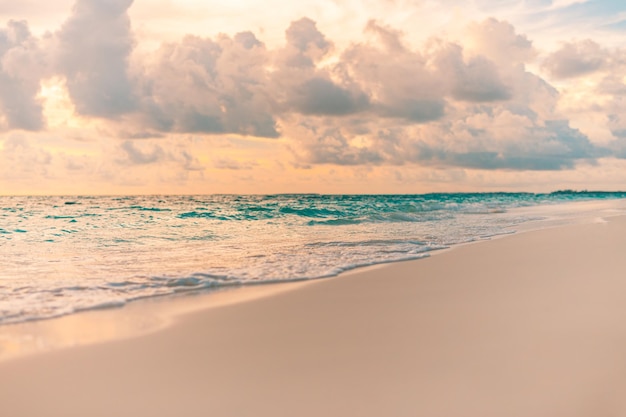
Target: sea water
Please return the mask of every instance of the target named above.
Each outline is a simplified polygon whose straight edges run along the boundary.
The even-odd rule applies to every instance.
[[[625,193],[558,192],[549,194],[510,193],[394,195],[261,195],[78,197],[0,197],[0,324],[54,317],[95,308],[122,306],[132,300],[187,291],[198,291],[230,286],[313,279],[332,276],[356,267],[421,258],[441,248],[513,232],[516,226],[541,218],[540,211],[522,211],[519,207],[546,206],[564,202],[626,198]]]

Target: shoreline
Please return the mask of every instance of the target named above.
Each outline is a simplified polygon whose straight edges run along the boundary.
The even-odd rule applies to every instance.
[[[460,246],[425,259],[353,271],[337,278],[304,282],[285,291],[215,308],[182,312],[171,324],[146,334],[0,361],[0,403],[10,416],[172,416],[185,409],[185,416],[346,416],[526,416],[531,417],[621,415],[626,412],[626,359],[622,356],[626,346],[626,283],[621,275],[626,266],[622,251],[626,246],[626,215],[595,222],[543,229]]]
[[[536,212],[544,216],[551,214],[557,217],[528,221],[518,225],[508,232],[454,245],[424,253],[423,257],[365,265],[349,269],[332,276],[281,282],[259,283],[255,285],[237,285],[205,290],[184,292],[144,298],[130,301],[120,307],[110,307],[89,309],[57,317],[0,325],[0,363],[9,360],[64,349],[138,337],[163,330],[188,314],[231,304],[236,304],[285,292],[322,281],[337,279],[354,274],[366,273],[371,270],[384,269],[399,264],[419,262],[432,257],[467,246],[507,238],[525,233],[580,224],[593,223],[614,217],[625,216],[626,200],[594,200],[590,201],[577,201],[552,205],[523,207],[514,209],[526,215]],[[570,217],[564,217],[562,213],[568,213]]]

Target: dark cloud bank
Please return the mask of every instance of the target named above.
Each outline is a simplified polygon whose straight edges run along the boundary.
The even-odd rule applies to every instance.
[[[470,51],[459,44],[435,38],[418,50],[406,44],[401,33],[372,20],[363,31],[371,40],[354,43],[339,51],[308,17],[292,22],[285,32],[285,45],[269,50],[252,32],[206,38],[190,35],[175,43],[166,43],[146,58],[132,55],[136,43],[127,11],[133,0],[78,0],[62,28],[39,39],[31,36],[26,22],[11,21],[0,32],[0,112],[4,129],[39,130],[45,128],[41,102],[37,97],[40,81],[51,76],[62,76],[78,115],[121,121],[135,130],[134,137],[157,136],[167,133],[230,133],[270,138],[288,137],[294,156],[305,164],[417,164],[488,169],[553,170],[572,168],[577,161],[591,161],[603,156],[624,157],[623,146],[603,149],[593,145],[583,134],[553,115],[559,93],[540,77],[527,71],[524,64],[536,56],[532,43],[509,24],[491,18],[469,28],[478,48]],[[565,45],[545,60],[545,70],[557,78],[575,77],[602,69],[607,63],[606,51],[591,41]],[[160,158],[160,148],[144,154],[128,140],[121,145],[130,162],[144,165]]]

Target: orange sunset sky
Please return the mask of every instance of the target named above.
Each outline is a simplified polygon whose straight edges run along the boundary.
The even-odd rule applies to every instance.
[[[410,193],[452,191],[548,191],[560,188],[626,190],[626,2],[603,0],[345,0],[262,1],[164,0],[0,0],[0,194],[150,194],[319,192],[324,193]]]

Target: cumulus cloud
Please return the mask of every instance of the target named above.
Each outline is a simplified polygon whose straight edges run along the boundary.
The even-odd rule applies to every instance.
[[[282,52],[282,59],[288,66],[297,67],[311,67],[330,51],[332,45],[318,29],[314,21],[305,17],[291,23],[286,32],[287,45]]]
[[[602,49],[599,45],[591,40],[585,40],[577,42],[566,43],[558,50],[548,56],[544,62],[544,67],[553,77],[560,78],[569,78],[584,75],[595,71],[601,68],[607,61],[607,52]]]
[[[6,129],[38,130],[44,127],[41,100],[37,98],[40,80],[45,70],[45,64],[38,40],[32,36],[26,22],[22,21],[9,21],[6,28],[0,29],[0,119],[0,124]]]
[[[77,112],[81,115],[112,118],[128,113],[135,108],[132,84],[128,74],[129,57],[134,45],[130,19],[126,12],[134,0],[77,0],[70,16],[56,35],[56,53],[55,62],[57,71],[65,76],[68,90]]]
[[[473,53],[482,55],[504,67],[513,65],[514,66],[529,62],[535,57],[537,53],[531,42],[525,35],[517,33],[513,25],[505,21],[498,20],[494,18],[489,18],[481,22],[470,24],[467,30],[468,42],[468,47]]]
[[[465,59],[463,55],[463,48],[457,44],[446,44],[440,46],[440,50],[435,54],[434,59],[440,74],[444,76],[450,84],[450,92],[452,97],[457,100],[473,102],[491,102],[511,99],[511,91],[502,81],[496,64],[484,56],[475,56]]]
[[[359,112],[367,109],[369,102],[367,95],[348,77],[344,76],[332,68],[324,67],[319,65],[320,61],[326,57],[333,48],[333,44],[318,30],[315,22],[307,18],[303,18],[291,23],[286,32],[286,45],[275,53],[274,63],[275,67],[270,76],[271,83],[269,88],[276,101],[276,110],[280,113],[295,112],[312,115],[342,116]]]
[[[594,145],[587,136],[561,117],[557,110],[559,92],[540,77],[526,70],[526,63],[537,54],[526,36],[518,35],[510,24],[492,19],[469,26],[468,33],[473,37],[470,46],[435,38],[422,49],[411,49],[404,43],[400,32],[373,22],[368,23],[367,31],[375,35],[377,41],[353,44],[342,54],[338,67],[369,97],[369,107],[346,120],[297,118],[297,126],[285,132],[295,140],[291,148],[297,159],[305,164],[366,165],[415,165],[495,170],[555,170],[570,169],[580,162],[593,163],[596,158],[608,155],[609,150]],[[368,118],[369,113],[378,116],[374,119]]]
[[[501,106],[490,113],[479,113],[460,119],[451,119],[425,125],[399,126],[391,124],[373,129],[368,135],[359,137],[351,127],[337,127],[320,131],[311,127],[300,126],[298,134],[301,139],[293,150],[300,160],[313,164],[364,165],[396,165],[415,164],[425,166],[473,168],[491,170],[501,169],[516,170],[556,170],[573,168],[578,161],[593,163],[595,158],[606,156],[608,151],[594,146],[587,137],[564,120],[540,120],[524,115],[512,113]]]
[[[315,77],[303,82],[292,88],[290,96],[288,100],[288,104],[301,113],[305,114],[322,115],[332,115],[339,116],[354,113],[367,108],[369,104],[369,100],[367,96],[361,92],[352,92],[348,89],[340,87],[327,78]]]
[[[136,120],[157,132],[233,133],[267,137],[285,136],[298,165],[394,165],[411,164],[468,168],[524,170],[553,170],[573,168],[580,161],[591,161],[607,152],[594,146],[585,135],[560,118],[556,111],[559,93],[544,80],[526,69],[526,64],[536,56],[532,43],[506,22],[490,19],[468,26],[468,44],[434,38],[421,48],[408,47],[401,32],[375,21],[369,21],[364,31],[372,37],[338,51],[312,20],[303,18],[294,22],[285,30],[285,45],[271,51],[249,31],[232,36],[220,35],[214,39],[187,36],[182,41],[163,45],[143,67],[136,90],[141,92]],[[158,154],[141,152],[125,144],[129,160],[139,163],[152,161]],[[227,159],[216,158],[213,165],[222,169],[243,168]]]
[[[203,166],[190,151],[159,145],[159,138],[177,133],[246,135],[269,138],[282,137],[300,167],[321,164],[356,166],[414,164],[428,166],[522,170],[567,170],[579,163],[618,152],[616,147],[598,148],[557,111],[560,93],[526,66],[538,56],[530,40],[506,22],[491,18],[469,25],[462,40],[434,38],[419,46],[409,44],[402,32],[375,20],[367,22],[362,38],[340,49],[307,17],[295,20],[286,28],[284,45],[270,49],[251,31],[207,37],[188,35],[176,42],[165,43],[152,52],[134,53],[135,40],[127,11],[133,0],[77,0],[72,13],[60,30],[44,39],[51,53],[42,55],[41,39],[32,38],[25,23],[13,22],[0,34],[0,103],[6,128],[39,129],[43,126],[41,103],[36,99],[40,80],[48,74],[64,75],[70,99],[79,115],[97,117],[112,124],[124,141],[116,145],[117,165],[129,168],[172,162],[184,171],[203,170]],[[554,77],[567,78],[604,68],[609,61],[604,50],[591,41],[567,44],[546,59],[544,68]],[[253,167],[215,156],[213,166],[222,169],[247,169]],[[621,138],[624,123],[616,110],[609,119],[615,136]],[[51,66],[38,64],[48,56],[52,57]]]
[[[405,45],[402,33],[375,21],[369,21],[364,30],[376,38],[375,42],[362,42],[351,45],[343,51],[334,51],[334,45],[317,27],[312,19],[302,18],[291,23],[285,32],[285,46],[270,51],[250,32],[239,33],[233,38],[222,34],[215,39],[187,36],[182,41],[163,45],[136,76],[141,103],[136,118],[158,132],[234,133],[267,137],[279,137],[278,120],[294,114],[335,117],[370,115],[401,120],[407,123],[425,123],[441,119],[445,114],[449,101],[492,102],[511,99],[510,74],[502,76],[500,55],[495,61],[475,51],[466,55],[460,45],[442,42],[440,46],[423,51],[412,50]],[[495,47],[490,39],[486,49],[490,51],[498,46],[514,51],[521,61],[533,53],[527,38],[516,34],[510,25],[491,19],[471,29],[480,41],[485,32],[495,31],[502,38]]]
[[[427,59],[419,52],[406,49],[402,43],[401,33],[382,26],[371,20],[366,29],[377,36],[378,43],[359,43],[351,46],[341,55],[340,70],[352,78],[353,82],[361,88],[369,98],[371,111],[380,117],[397,118],[419,123],[439,119],[444,114],[445,104],[445,91],[444,80],[436,75],[436,69],[428,67]]]
[[[481,143],[480,146],[471,146],[465,150],[461,147],[457,147],[450,149],[444,149],[424,143],[417,143],[417,160],[426,161],[431,163],[471,168],[492,169],[529,170],[557,170],[573,168],[576,162],[583,160],[592,161],[605,153],[592,145],[586,136],[582,134],[577,130],[570,127],[567,121],[559,120],[545,121],[543,125],[529,124],[520,128],[519,135],[504,137],[500,136],[497,131],[487,129],[475,130],[469,130],[470,134],[475,137],[475,143]]]
[[[158,131],[218,133],[236,133],[267,137],[277,137],[278,133],[275,119],[271,111],[271,100],[267,90],[267,74],[265,68],[268,62],[268,53],[262,43],[250,32],[238,33],[234,38],[222,34],[216,40],[187,35],[180,43],[165,44],[156,52],[152,63],[146,64],[138,78],[141,94],[140,122]]]

